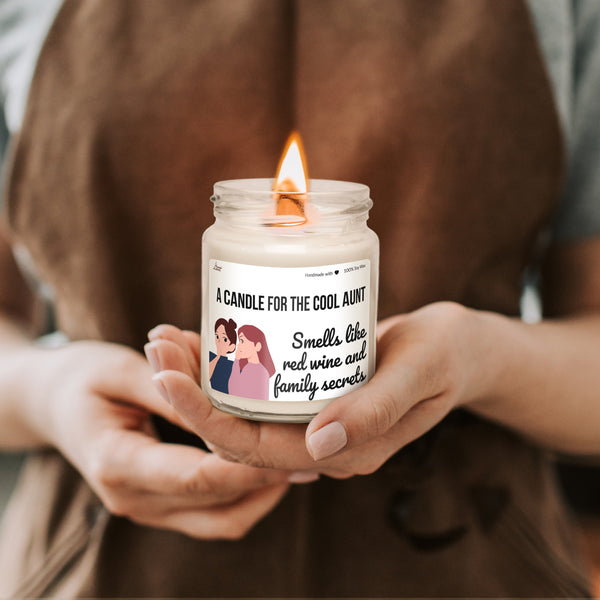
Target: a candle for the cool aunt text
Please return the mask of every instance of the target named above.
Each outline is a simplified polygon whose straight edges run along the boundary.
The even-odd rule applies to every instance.
[[[307,179],[299,137],[294,134],[289,140],[275,180],[255,179],[225,181],[215,184],[213,195],[215,223],[204,232],[203,240],[202,387],[214,405],[220,409],[248,419],[288,422],[307,422],[329,402],[365,384],[374,372],[379,248],[377,236],[366,224],[371,203],[368,186],[348,182]]]

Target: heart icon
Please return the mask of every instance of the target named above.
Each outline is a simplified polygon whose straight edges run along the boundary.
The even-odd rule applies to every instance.
[[[339,270],[335,270],[335,273],[336,275],[339,274]]]

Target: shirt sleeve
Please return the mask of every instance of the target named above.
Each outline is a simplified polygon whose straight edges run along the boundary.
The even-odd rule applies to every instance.
[[[575,44],[572,68],[572,109],[570,130],[567,134],[567,151],[568,165],[564,190],[554,224],[553,239],[558,242],[575,240],[600,234],[600,2],[596,0],[572,0],[574,36]]]
[[[58,11],[62,4],[62,0],[0,0],[0,185],[0,212],[3,204],[1,195],[4,188],[4,178],[6,151],[10,135],[20,131],[30,84],[41,47]]]
[[[0,214],[3,209],[3,193],[5,178],[5,160],[7,144],[8,144],[9,135],[4,116],[2,104],[0,102]]]

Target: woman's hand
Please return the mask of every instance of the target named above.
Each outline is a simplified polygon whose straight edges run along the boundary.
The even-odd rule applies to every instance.
[[[337,477],[371,473],[380,467],[390,456],[437,424],[450,410],[476,396],[484,382],[478,368],[479,348],[473,341],[478,324],[478,314],[454,303],[436,303],[410,314],[392,318],[379,324],[378,371],[367,385],[332,402],[316,416],[308,426],[251,422],[228,415],[214,408],[198,386],[188,366],[191,360],[198,360],[199,336],[168,326],[157,327],[153,345],[157,385],[190,429],[205,439],[218,454],[230,460],[261,467],[314,471]]]
[[[33,425],[40,438],[55,446],[82,474],[111,513],[127,517],[141,524],[178,531],[194,537],[235,539],[243,535],[278,503],[289,486],[290,472],[261,469],[228,462],[217,456],[192,447],[158,442],[150,421],[151,413],[158,414],[174,423],[184,425],[174,410],[160,398],[151,382],[152,369],[141,355],[121,346],[99,342],[77,342],[56,350],[34,350],[37,363],[30,366],[36,374],[36,392],[29,412],[35,414]],[[307,479],[305,474],[290,477],[297,481]]]

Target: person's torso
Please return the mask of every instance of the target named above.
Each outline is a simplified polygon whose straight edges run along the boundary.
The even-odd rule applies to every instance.
[[[283,142],[293,127],[304,136],[311,177],[360,181],[370,186],[374,203],[370,223],[381,239],[380,316],[404,312],[438,300],[453,300],[473,307],[518,315],[523,272],[534,256],[538,236],[553,211],[561,174],[561,141],[551,94],[525,7],[515,0],[492,4],[477,0],[421,1],[305,0],[292,1],[142,0],[66,0],[42,52],[10,178],[8,211],[15,234],[29,249],[41,275],[55,290],[59,326],[73,339],[103,339],[141,348],[148,330],[161,321],[196,330],[200,321],[201,232],[213,221],[208,199],[215,180],[273,175]],[[195,541],[109,518],[94,548],[94,568],[82,575],[82,560],[73,561],[69,572],[82,578],[78,590],[91,595],[220,595],[233,596],[566,595],[583,589],[569,542],[563,538],[563,515],[544,456],[512,433],[464,414],[456,414],[372,475],[343,482],[327,480],[296,490],[244,540],[235,544]],[[53,469],[37,470],[28,486],[55,487],[56,471],[73,483],[78,477],[55,456]],[[50,493],[44,515],[68,514],[69,500]],[[541,555],[526,545],[532,537],[551,550]],[[16,572],[36,571],[19,563]]]

